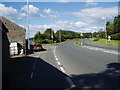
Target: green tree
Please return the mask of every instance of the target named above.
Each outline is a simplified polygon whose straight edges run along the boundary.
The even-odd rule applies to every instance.
[[[114,18],[114,23],[113,21],[114,27],[114,34],[119,33],[120,33],[120,15],[118,15],[118,16]]]

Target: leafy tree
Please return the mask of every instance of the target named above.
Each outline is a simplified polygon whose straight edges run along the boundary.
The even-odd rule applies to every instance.
[[[118,16],[114,18],[114,23],[113,21],[114,27],[114,34],[119,33],[120,33],[120,15],[118,15]]]
[[[109,22],[106,27],[107,33],[109,35],[116,33],[114,31],[114,24]]]
[[[45,40],[46,39],[52,40],[51,36],[53,35],[53,40],[55,38],[54,31],[50,28],[46,30],[43,34],[45,36]]]

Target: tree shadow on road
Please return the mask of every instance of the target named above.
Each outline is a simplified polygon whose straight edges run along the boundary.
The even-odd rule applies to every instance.
[[[17,58],[14,58],[9,61],[9,65],[5,71],[3,67],[3,81],[2,79],[3,90],[6,88],[29,88],[27,89],[32,88],[62,88],[64,89],[69,87],[68,83],[65,79],[65,77],[69,77],[67,75],[63,73],[59,70],[53,66],[49,64],[40,58],[28,57],[21,57]]]
[[[120,63],[111,63],[107,65],[107,69],[105,71],[98,73],[85,74],[77,75],[72,75],[72,79],[74,80],[76,84],[76,88],[120,88],[119,84],[120,82],[119,83],[120,79],[120,76],[119,78],[120,74]]]

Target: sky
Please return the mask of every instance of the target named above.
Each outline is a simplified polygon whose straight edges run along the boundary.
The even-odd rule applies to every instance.
[[[27,29],[28,23],[26,22],[29,22],[29,25],[30,37],[33,37],[39,30],[42,34],[47,28],[52,28],[55,32],[58,30],[62,29],[65,30],[69,30],[77,32],[95,32],[99,31],[99,29],[103,28],[104,30],[105,26],[105,22],[110,21],[111,23],[114,19],[114,17],[118,15],[118,2],[93,2],[93,0],[88,0],[85,2],[69,2],[69,0],[61,0],[58,2],[29,2],[29,12],[27,6],[27,2],[1,2],[0,5],[0,15],[10,20],[18,25],[23,27],[26,28],[26,38],[29,36],[27,36],[28,31]],[[26,14],[29,13],[29,15]]]

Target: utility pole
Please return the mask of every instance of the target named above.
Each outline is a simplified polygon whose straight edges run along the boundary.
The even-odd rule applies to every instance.
[[[61,43],[61,31],[59,29],[59,40]]]
[[[28,35],[28,50],[30,50],[30,46],[29,35],[30,35],[29,28],[29,0],[27,0],[27,27],[28,25],[27,29],[28,33],[27,31]]]
[[[52,29],[52,25],[51,28],[51,37],[53,44],[54,42],[54,36],[53,35],[54,31]],[[52,15],[50,15],[51,19],[51,26],[52,24]]]
[[[104,17],[100,18],[104,20],[104,28],[105,34],[106,44],[107,46],[107,35],[106,24],[106,18]]]

